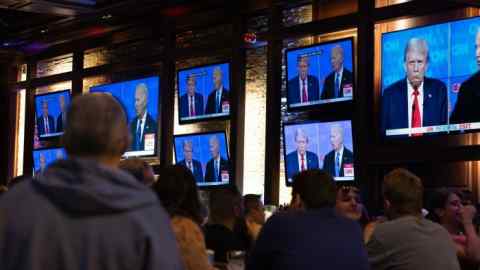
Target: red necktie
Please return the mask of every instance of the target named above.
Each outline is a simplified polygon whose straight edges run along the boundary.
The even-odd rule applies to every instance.
[[[303,171],[307,168],[305,168],[304,156],[302,153],[301,158],[301,171]]]
[[[412,114],[411,127],[414,128],[422,127],[422,121],[420,112],[420,108],[418,98],[419,93],[418,88],[419,87],[414,87],[413,96],[414,96],[412,110]],[[421,133],[414,133],[413,136],[421,136]]]
[[[194,98],[192,96],[190,99],[191,103],[190,101],[190,113],[191,115],[189,116],[195,116],[194,102]]]
[[[306,88],[305,79],[302,79],[302,102],[308,102],[307,90]]]

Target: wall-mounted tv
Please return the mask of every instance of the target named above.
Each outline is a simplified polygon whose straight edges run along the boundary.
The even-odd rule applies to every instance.
[[[90,92],[104,92],[109,93],[118,100],[124,109],[127,119],[132,140],[130,147],[124,155],[125,158],[136,156],[154,156],[158,147],[158,143],[159,111],[159,97],[160,93],[159,88],[160,82],[158,76],[150,77],[102,85],[90,88]]]
[[[180,124],[186,123],[190,123],[203,120],[210,119],[228,118],[230,114],[231,101],[230,68],[230,63],[226,62],[219,63],[200,66],[180,70],[177,72],[178,94],[178,106],[179,120]]]
[[[175,162],[184,166],[191,170],[199,187],[226,185],[230,183],[232,179],[232,174],[228,149],[228,143],[224,131],[216,131],[218,132],[199,133],[180,135],[174,135]]]
[[[353,96],[355,78],[354,75],[354,61],[353,38],[348,38],[316,44],[311,46],[289,49],[286,52],[287,78],[287,99],[288,109],[300,109],[323,104],[328,103],[352,100]]]
[[[354,180],[354,159],[352,133],[351,120],[343,120],[345,121],[325,122],[314,121],[304,122],[285,123],[283,127],[285,172],[287,185],[291,185],[293,176],[302,171],[310,169],[322,169],[331,174],[336,181],[350,181]]]
[[[34,150],[33,151],[34,170],[35,174],[38,174],[43,172],[49,165],[57,160],[61,159],[65,159],[68,157],[64,148],[57,147],[55,148],[49,148]]]
[[[455,133],[480,129],[480,110],[476,107],[480,102],[480,75],[479,71],[480,61],[480,17],[466,19],[382,34],[382,65],[380,115],[380,132],[383,137],[417,137],[428,134],[440,134]]]
[[[38,95],[35,96],[36,123],[35,125],[37,133],[40,139],[62,135],[66,121],[66,113],[71,100],[70,90],[61,91]]]

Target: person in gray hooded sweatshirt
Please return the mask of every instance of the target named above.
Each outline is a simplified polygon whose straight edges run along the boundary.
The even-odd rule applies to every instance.
[[[169,218],[152,191],[128,174],[116,168],[122,154],[127,148],[130,140],[125,115],[119,103],[111,96],[104,94],[88,94],[74,98],[67,116],[67,124],[63,140],[69,158],[52,164],[43,174],[23,182],[0,198],[0,269],[5,270],[154,270],[179,270],[183,269],[175,237],[170,226]]]

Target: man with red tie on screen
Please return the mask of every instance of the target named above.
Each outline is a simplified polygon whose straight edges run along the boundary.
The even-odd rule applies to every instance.
[[[297,65],[298,75],[288,81],[288,87],[287,92],[288,98],[287,100],[289,104],[305,103],[319,100],[319,84],[318,79],[314,76],[308,74],[309,66],[309,56],[299,56],[297,59]]]
[[[204,181],[203,176],[203,170],[200,162],[194,159],[193,158],[193,146],[192,141],[186,140],[183,143],[183,147],[184,159],[178,163],[181,165],[185,167],[191,171],[194,176],[197,183],[200,183]]]
[[[413,38],[408,41],[404,55],[404,67],[408,78],[397,81],[384,90],[381,102],[381,125],[382,135],[386,136],[386,130],[392,129],[411,128],[416,128],[447,124],[447,112],[448,106],[447,93],[447,89],[444,83],[439,80],[426,77],[425,74],[428,68],[429,60],[429,51],[427,43],[424,39]],[[411,135],[421,135],[421,133],[415,133]]]
[[[217,136],[212,136],[209,140],[210,153],[212,157],[207,163],[206,168],[205,178],[205,182],[220,182],[229,180],[230,176],[230,173],[228,160],[224,159],[220,154],[220,145]]]
[[[180,101],[180,118],[193,117],[205,114],[204,113],[204,108],[203,95],[196,92],[196,76],[190,73],[187,77],[187,93],[181,96]]]
[[[43,100],[41,104],[42,104],[42,116],[38,117],[37,119],[37,123],[38,131],[40,136],[48,135],[51,133],[55,133],[55,126],[53,117],[49,114],[47,101]]]
[[[345,173],[345,168],[349,167],[353,172],[353,154],[350,150],[345,147],[344,142],[344,130],[342,126],[338,125],[333,125],[330,129],[330,141],[333,149],[325,156],[323,166],[323,170],[327,172],[334,177],[352,176]]]
[[[222,79],[223,75],[222,71],[220,67],[216,67],[213,72],[213,80],[215,89],[209,94],[207,102],[206,110],[206,114],[224,113],[229,112],[230,105],[229,96],[229,91],[223,85]]]
[[[319,162],[318,157],[314,152],[307,151],[309,139],[302,129],[296,129],[295,131],[294,138],[296,146],[296,150],[288,154],[286,158],[287,168],[287,175],[288,179],[292,179],[294,175],[302,171],[310,169],[319,169]]]

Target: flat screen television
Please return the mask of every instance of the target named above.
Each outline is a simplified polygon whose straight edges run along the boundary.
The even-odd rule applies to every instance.
[[[125,111],[132,140],[130,147],[124,154],[124,158],[133,157],[154,156],[158,147],[159,108],[159,97],[160,93],[159,88],[160,82],[158,76],[144,78],[126,81],[96,86],[90,88],[90,92],[104,92],[109,93],[119,101]]]
[[[180,124],[189,123],[210,119],[228,118],[230,114],[231,99],[230,66],[230,62],[224,62],[213,64],[193,67],[186,69],[182,69],[177,72],[178,94],[178,106],[179,120]]]
[[[231,182],[232,176],[231,164],[228,151],[228,143],[224,131],[215,131],[217,132],[198,133],[179,135],[174,135],[174,141],[175,163],[180,164],[191,170],[199,187],[228,185]]]
[[[379,124],[382,137],[417,137],[429,134],[441,134],[456,133],[480,129],[480,110],[476,108],[480,102],[480,36],[479,32],[480,18],[477,17],[382,34],[381,48],[382,52],[381,92]]]
[[[286,52],[287,78],[287,101],[288,109],[303,109],[328,103],[346,101],[352,100],[355,82],[354,69],[354,61],[353,38],[347,38],[316,44],[311,46],[289,49]]]
[[[36,120],[35,127],[39,138],[41,139],[58,136],[62,135],[66,121],[66,114],[71,98],[70,90],[62,90],[64,91],[53,92],[39,95],[35,95],[35,106]]]
[[[33,150],[34,171],[36,175],[37,174],[43,172],[49,165],[57,160],[62,159],[66,159],[67,155],[65,149],[60,147],[56,147],[52,148],[49,148]]]
[[[343,120],[344,121],[324,122],[316,121],[285,123],[283,127],[285,172],[287,185],[291,185],[293,176],[302,171],[310,169],[322,169],[331,174],[336,181],[350,181],[354,180],[354,156],[351,121],[349,120]]]

